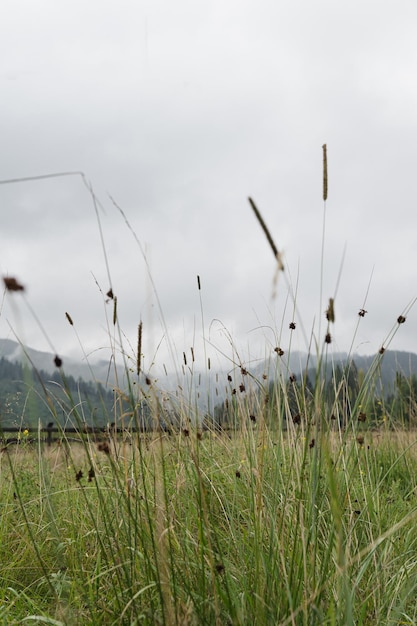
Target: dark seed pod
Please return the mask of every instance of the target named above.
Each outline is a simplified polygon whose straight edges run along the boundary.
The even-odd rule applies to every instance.
[[[326,311],[326,318],[329,322],[333,323],[335,322],[334,303],[334,299],[330,297],[328,307]]]
[[[110,454],[110,448],[108,443],[106,442],[102,442],[98,444],[98,450],[108,455]]]
[[[13,277],[3,277],[3,282],[7,291],[15,292],[20,291],[24,291],[25,289],[23,285],[17,281],[17,279]]]

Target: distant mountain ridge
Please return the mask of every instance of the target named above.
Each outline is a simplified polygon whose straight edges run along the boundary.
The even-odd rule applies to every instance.
[[[54,361],[56,355],[52,353],[36,350],[26,346],[22,347],[18,342],[10,339],[0,339],[0,358],[3,357],[12,362],[23,363],[29,358],[30,362],[37,370],[41,370],[47,373],[52,374],[58,369]],[[63,368],[66,374],[72,376],[76,379],[81,378],[86,381],[98,381],[104,384],[109,383],[114,385],[114,374],[109,367],[109,363],[104,361],[91,364],[59,355],[63,362]]]
[[[396,372],[400,373],[406,377],[417,375],[417,354],[405,351],[386,350],[383,355],[363,355],[342,353],[330,353],[323,359],[323,363],[327,368],[326,376],[330,376],[332,368],[338,365],[343,369],[350,363],[354,362],[357,370],[363,370],[365,375],[377,358],[379,362],[377,376],[385,394],[394,392]],[[266,374],[271,381],[278,370],[285,375],[294,374],[298,376],[305,373],[307,366],[309,378],[314,379],[317,363],[317,356],[293,350],[289,355],[284,353],[281,357],[272,352],[271,357],[252,368],[247,368],[254,377],[260,379]],[[23,363],[26,358],[26,353],[34,367],[52,375],[57,369],[54,361],[56,354],[40,351],[27,347],[23,348],[18,342],[10,339],[0,339],[0,358],[4,357],[11,362]],[[100,361],[92,364],[59,355],[63,361],[63,369],[66,374],[75,378],[87,381],[97,381],[105,385],[114,385],[114,367],[109,365],[108,361]],[[174,374],[164,377],[164,386],[172,390],[178,386],[178,379]],[[204,398],[206,390],[203,378],[201,375],[200,396]],[[126,377],[121,365],[118,369],[119,383]],[[215,400],[219,401],[223,399],[220,394]],[[198,373],[194,372],[194,378],[198,379]]]

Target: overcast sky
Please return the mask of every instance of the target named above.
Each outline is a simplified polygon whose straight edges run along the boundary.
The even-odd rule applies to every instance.
[[[200,367],[206,353],[214,364],[221,350],[232,356],[228,335],[245,363],[271,353],[276,345],[304,350],[313,331],[323,344],[327,299],[336,295],[331,350],[351,350],[369,354],[378,351],[417,292],[417,39],[417,5],[414,0],[351,0],[347,2],[299,0],[176,0],[81,0],[2,0],[0,27],[0,180],[72,171],[83,172],[100,202],[99,213],[111,280],[108,275],[92,198],[80,175],[0,185],[0,271],[26,285],[25,294],[6,294],[1,301],[0,336],[14,338],[13,332],[31,347],[77,357],[82,354],[74,330],[86,351],[104,358],[112,339],[112,304],[104,301],[110,282],[118,299],[118,314],[127,352],[135,354],[137,324],[143,319],[145,366],[149,367],[154,357],[171,367],[166,331],[179,363],[192,344]],[[273,281],[277,264],[246,198],[254,198],[284,258],[286,279],[280,274],[275,299]],[[389,347],[417,352],[417,310],[411,308]],[[328,144],[329,189],[326,210],[322,302],[320,296],[323,219],[322,178],[322,144]],[[111,198],[122,208],[137,238],[132,234]],[[288,284],[296,291],[297,315],[288,294]],[[361,307],[369,311],[363,319],[357,316]],[[66,311],[73,317],[74,328],[65,319]],[[298,323],[294,332],[287,327],[293,319]]]

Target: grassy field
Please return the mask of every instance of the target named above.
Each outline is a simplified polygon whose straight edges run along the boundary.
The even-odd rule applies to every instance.
[[[295,425],[286,431],[250,425],[233,435],[191,432],[172,436],[155,434],[125,442],[89,443],[44,449],[23,446],[2,452],[0,469],[1,535],[0,554],[0,616],[2,623],[79,624],[416,624],[417,547],[416,524],[417,439],[415,433],[316,431],[314,439],[305,424]]]

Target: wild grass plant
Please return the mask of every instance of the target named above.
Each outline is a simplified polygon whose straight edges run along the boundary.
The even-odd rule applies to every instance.
[[[266,625],[417,624],[417,551],[416,518],[417,449],[413,430],[393,429],[391,420],[371,421],[370,415],[376,414],[374,390],[382,349],[353,399],[348,393],[349,363],[340,377],[334,376],[330,395],[325,384],[326,371],[336,372],[328,347],[334,302],[329,300],[325,340],[313,342],[317,356],[316,376],[311,383],[306,376],[296,379],[286,367],[288,352],[277,346],[275,366],[267,376],[255,376],[241,363],[236,361],[228,395],[217,422],[209,416],[204,429],[192,393],[194,381],[191,369],[187,397],[174,398],[168,409],[153,381],[141,371],[143,324],[139,328],[136,368],[129,367],[133,357],[124,352],[126,385],[115,393],[115,409],[108,421],[123,425],[123,434],[110,427],[100,442],[87,430],[76,445],[62,432],[60,441],[47,448],[39,435],[37,445],[4,446],[0,455],[0,622],[4,624],[60,624]],[[67,395],[67,419],[82,429],[83,417],[78,400],[65,385],[64,363],[61,386]],[[153,429],[140,433],[139,408],[144,397],[151,408]],[[275,255],[280,271],[285,273],[284,264],[254,202],[250,201]],[[118,347],[123,345],[115,303],[109,326],[119,332]],[[327,155],[324,149],[323,199],[327,201]],[[165,429],[172,413],[177,419],[170,433]],[[383,345],[387,347],[397,329],[396,325]],[[389,407],[381,406],[377,415],[389,413]]]

